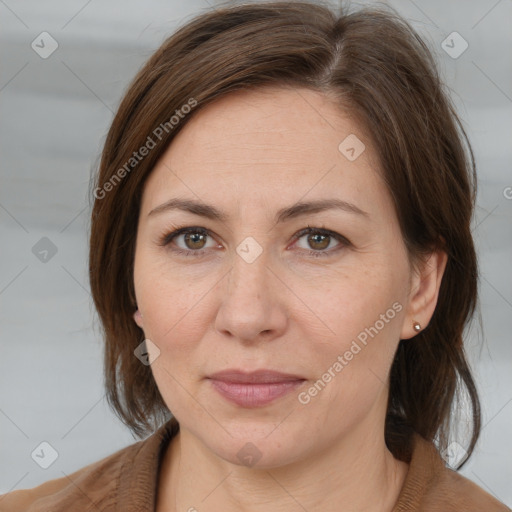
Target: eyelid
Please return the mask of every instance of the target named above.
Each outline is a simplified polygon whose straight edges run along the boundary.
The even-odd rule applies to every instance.
[[[187,226],[179,227],[173,226],[170,231],[165,230],[163,234],[159,238],[159,245],[165,246],[169,244],[173,240],[177,237],[188,232],[195,232],[210,236],[211,236],[212,232],[206,228],[204,228],[197,226]]]
[[[326,228],[320,227],[313,227],[308,225],[307,227],[302,229],[293,235],[294,240],[298,239],[307,234],[319,234],[328,235],[340,242],[344,243],[346,245],[351,245],[351,242],[347,238],[340,234],[336,232]],[[314,251],[317,252],[322,252],[320,251]]]
[[[184,226],[182,227],[174,227],[169,231],[165,231],[164,234],[159,237],[157,243],[159,245],[165,247],[171,244],[173,240],[181,235],[189,233],[199,233],[214,239],[216,238],[213,235],[211,230],[198,226]],[[204,249],[200,249],[195,251],[178,248],[176,249],[171,249],[175,252],[180,253],[189,253],[200,254],[206,250]]]

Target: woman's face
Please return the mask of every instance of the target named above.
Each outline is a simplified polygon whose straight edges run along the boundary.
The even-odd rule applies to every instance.
[[[378,170],[378,162],[370,141],[355,122],[347,117],[325,95],[306,89],[265,89],[233,93],[202,109],[181,131],[155,167],[145,185],[138,226],[134,273],[138,312],[134,317],[149,343],[154,378],[167,405],[179,422],[203,447],[232,463],[273,467],[300,460],[350,439],[362,443],[370,433],[382,435],[386,410],[388,373],[399,339],[414,336],[409,310],[412,274],[391,199]],[[253,383],[247,373],[266,370],[288,375],[260,374]],[[171,207],[169,202],[177,200],[199,205],[192,208]],[[242,372],[216,379],[210,377],[226,369]],[[316,202],[338,202],[338,207],[315,207]],[[176,228],[191,227],[190,232],[169,236]]]

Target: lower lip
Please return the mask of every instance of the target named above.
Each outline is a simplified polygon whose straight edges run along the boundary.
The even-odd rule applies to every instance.
[[[214,389],[226,399],[242,407],[258,407],[266,405],[283,396],[293,391],[298,387],[303,384],[304,380],[290,381],[271,383],[251,384],[227,382],[218,380],[210,379]]]

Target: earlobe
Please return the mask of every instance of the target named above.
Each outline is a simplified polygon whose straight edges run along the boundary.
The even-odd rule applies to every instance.
[[[133,317],[138,326],[142,328],[143,326],[143,319],[142,314],[138,309],[134,312]]]
[[[403,326],[400,339],[410,339],[426,328],[432,317],[436,307],[440,288],[447,261],[447,255],[444,251],[440,250],[432,253],[424,264],[419,275],[415,276],[413,289]]]

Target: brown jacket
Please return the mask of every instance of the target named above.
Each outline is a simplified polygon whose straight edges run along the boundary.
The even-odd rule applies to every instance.
[[[179,429],[177,422],[172,419],[147,439],[133,444],[99,461],[85,467],[65,477],[49,481],[33,489],[13,491],[0,496],[0,512],[154,512],[160,460],[168,443]],[[454,512],[503,512],[511,510],[475,484],[445,466],[434,445],[416,435],[408,473],[393,512],[417,511]]]

